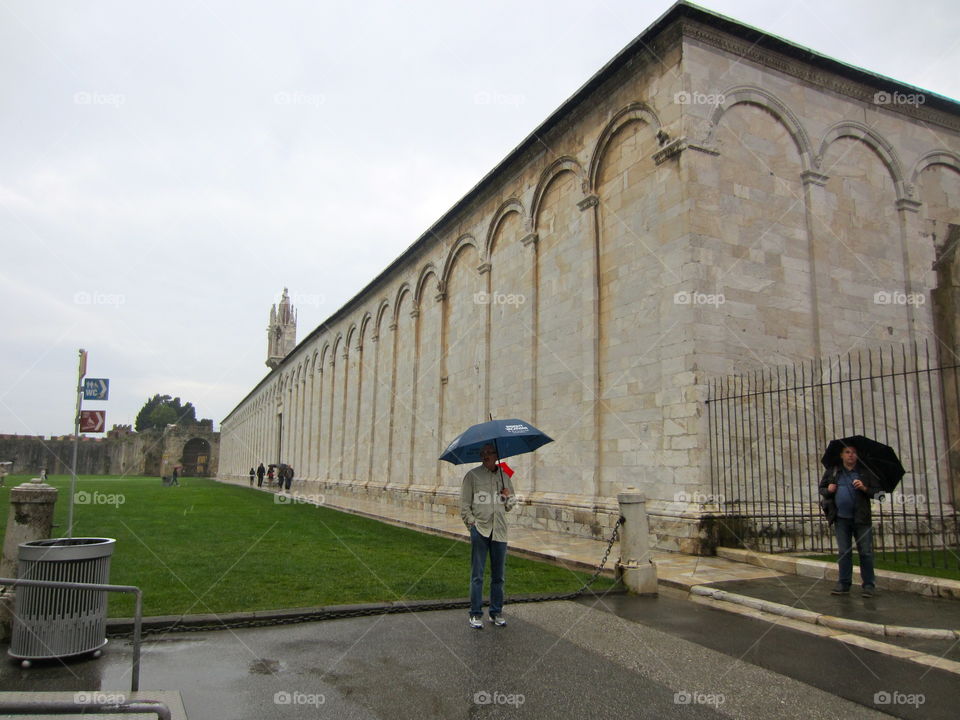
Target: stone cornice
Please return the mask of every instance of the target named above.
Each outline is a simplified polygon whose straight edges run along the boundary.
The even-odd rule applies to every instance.
[[[809,184],[810,185],[825,186],[829,180],[829,176],[812,170],[808,170],[801,173],[801,180],[805,185]]]
[[[695,150],[710,155],[715,156],[719,156],[719,151],[709,146],[692,142],[690,142],[685,136],[671,141],[662,148],[653,154],[652,157],[656,165],[660,165],[688,149]]]
[[[654,153],[652,157],[656,165],[660,165],[669,159],[679,154],[687,148],[686,138],[677,138],[667,144],[662,148]]]
[[[592,194],[587,196],[581,200],[577,204],[578,208],[582,211],[592,208],[597,206],[599,202],[599,198],[596,194]]]
[[[895,206],[898,211],[918,212],[922,206],[922,203],[911,199],[904,198],[896,201]]]
[[[491,271],[491,265],[488,261],[480,264],[477,268],[477,272],[482,275]]]
[[[529,233],[521,239],[522,245],[527,246],[536,246],[539,238],[537,233]]]
[[[955,130],[960,132],[960,117],[922,105],[906,104],[877,104],[874,99],[878,92],[886,91],[890,84],[880,87],[881,77],[876,86],[863,83],[786,56],[780,53],[731,35],[723,31],[689,19],[683,19],[679,23],[683,37],[721,50],[821,88],[853,99],[874,107]]]

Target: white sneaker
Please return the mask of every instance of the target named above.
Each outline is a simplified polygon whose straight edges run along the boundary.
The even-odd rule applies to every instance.
[[[481,616],[474,616],[472,614],[469,618],[469,624],[471,628],[476,629],[483,629],[483,625]]]
[[[495,626],[499,627],[503,627],[507,625],[507,622],[503,616],[499,614],[490,616],[490,620]]]

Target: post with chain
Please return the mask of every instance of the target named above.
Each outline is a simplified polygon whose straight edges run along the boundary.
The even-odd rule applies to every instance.
[[[618,576],[631,593],[646,595],[657,595],[657,571],[651,557],[649,539],[649,526],[645,507],[646,497],[634,487],[629,487],[623,492],[617,495],[623,522],[620,545],[620,560],[617,566]]]

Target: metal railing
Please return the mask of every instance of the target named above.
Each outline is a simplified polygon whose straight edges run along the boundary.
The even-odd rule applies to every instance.
[[[0,701],[0,715],[6,716],[13,715],[86,714],[134,714],[155,713],[160,720],[171,720],[171,712],[168,706],[161,702],[148,700],[114,704],[106,703],[89,703],[39,700],[35,701],[8,702]]]
[[[11,578],[0,578],[0,586],[56,588],[74,589],[101,592],[112,592],[131,593],[135,595],[135,608],[133,642],[133,660],[131,682],[131,691],[139,691],[141,647],[142,613],[142,592],[139,587],[134,586],[56,581],[35,580]]]
[[[958,567],[956,551],[959,546],[957,505],[960,488],[960,381],[957,364],[936,364],[927,345],[908,345],[866,350],[826,360],[808,361],[715,380],[709,386],[707,405],[710,433],[711,490],[719,510],[720,544],[736,544],[770,552],[808,551],[829,553],[833,548],[832,532],[820,510],[818,487],[824,469],[819,462],[829,440],[863,434],[895,448],[907,472],[895,491],[874,506],[875,550],[899,562],[931,566]]]

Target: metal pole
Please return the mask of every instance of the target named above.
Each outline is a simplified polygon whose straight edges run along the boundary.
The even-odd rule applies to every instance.
[[[142,592],[139,588],[135,588],[135,614],[133,644],[133,662],[131,688],[134,691],[138,691],[140,682],[141,645],[142,619],[142,603],[143,597]]]
[[[39,700],[35,701],[18,701],[14,702],[0,701],[0,712],[3,716],[14,715],[44,715],[57,714],[62,715],[95,714],[99,715],[104,714],[156,714],[159,720],[170,720],[172,716],[169,707],[160,701],[147,700],[126,702],[120,704],[106,703],[90,703]]]
[[[73,526],[74,497],[76,490],[76,471],[82,401],[83,378],[86,372],[87,352],[83,349],[79,349],[79,356],[78,378],[76,410],[74,421],[74,440],[72,453],[71,474],[71,482],[68,506],[67,538],[72,538]]]

